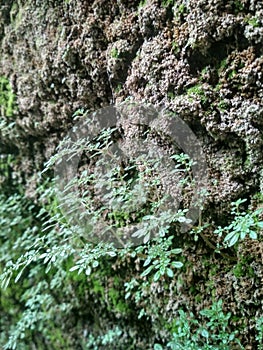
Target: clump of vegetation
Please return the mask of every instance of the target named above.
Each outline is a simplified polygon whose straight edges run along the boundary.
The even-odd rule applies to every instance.
[[[202,86],[202,84],[198,84],[194,86],[187,89],[187,95],[189,96],[189,100],[192,101],[193,101],[194,98],[199,98],[203,104],[207,102],[207,97],[204,90]]]
[[[1,117],[10,117],[13,115],[15,106],[15,95],[13,94],[11,86],[7,78],[3,77],[0,77],[0,99],[1,113]]]
[[[174,5],[175,1],[173,0],[162,0],[162,6],[167,7],[171,5]]]
[[[252,239],[258,239],[258,232],[263,229],[263,221],[260,220],[260,216],[263,210],[263,208],[259,208],[253,211],[240,211],[240,205],[248,200],[246,199],[240,199],[235,202],[232,202],[232,207],[231,214],[233,215],[233,219],[229,225],[224,227],[219,226],[214,232],[221,237],[224,234],[226,234],[224,238],[224,244],[229,247],[234,246],[238,241],[243,240],[248,236]]]
[[[237,337],[239,331],[229,331],[229,322],[231,317],[231,313],[224,313],[222,308],[223,304],[222,300],[218,300],[217,302],[214,302],[210,308],[204,309],[199,312],[199,319],[195,318],[193,313],[187,313],[182,310],[178,310],[178,318],[173,321],[172,328],[172,338],[165,348],[175,350],[194,350],[198,349],[207,350],[229,350],[233,348],[234,344],[238,344],[240,349],[244,349],[240,343],[239,339]],[[158,342],[154,347],[155,350],[160,350],[164,349]]]
[[[215,299],[211,306],[195,315],[180,308],[174,321],[169,326],[162,306],[168,304],[168,295],[176,293],[171,285],[180,282],[189,266],[184,253],[187,244],[196,244],[189,232],[178,235],[178,226],[187,221],[187,208],[181,208],[175,212],[167,210],[158,212],[165,200],[161,179],[157,172],[158,162],[140,157],[120,164],[111,149],[117,135],[117,128],[103,129],[96,139],[81,141],[74,149],[69,148],[55,154],[46,165],[46,172],[39,174],[37,194],[34,200],[27,199],[23,189],[19,184],[13,194],[1,194],[0,199],[0,250],[1,314],[1,327],[0,344],[3,349],[70,349],[76,348],[95,349],[106,347],[138,349],[137,343],[146,320],[154,319],[158,324],[154,331],[149,321],[145,336],[155,350],[168,349],[231,349],[233,345],[243,348],[238,338],[239,329],[233,329],[230,312],[223,311],[227,306],[220,300]],[[260,217],[262,210],[248,211],[241,209],[245,199],[232,203],[232,220],[230,224],[216,230],[224,242],[224,247],[231,247],[246,237],[259,240],[259,232],[263,227]],[[66,185],[64,196],[58,197],[54,180],[50,180],[46,174],[64,156],[72,157],[80,149],[88,155],[89,162],[80,165],[76,177]],[[192,170],[194,163],[188,155],[178,152],[168,156],[173,165],[173,175],[178,176],[180,187],[193,183]],[[80,212],[80,220],[70,220],[70,216],[65,215],[63,204],[59,200],[63,199],[72,211],[79,208],[69,195],[76,187],[85,213]],[[135,223],[139,228],[133,232],[133,237],[140,242],[136,245],[130,244],[123,236],[126,226]],[[262,319],[255,319],[256,339],[258,350],[262,350]],[[245,258],[231,270],[236,278],[252,272],[243,269]],[[103,233],[96,229],[104,217],[104,231],[112,239],[103,239]],[[200,222],[195,229],[196,236],[207,226]],[[160,301],[151,297],[155,288],[159,289]],[[85,114],[84,109],[74,113],[74,118],[82,118]],[[3,177],[10,176],[9,171],[1,165]],[[90,219],[89,225],[81,226],[81,220]],[[105,170],[98,176],[95,165]],[[127,318],[136,320],[134,325],[127,324]],[[110,160],[111,168],[105,166],[105,159]],[[115,323],[108,323],[108,314]],[[10,156],[9,165],[16,160]],[[165,336],[161,335],[163,327],[166,331]]]
[[[112,49],[110,55],[111,53],[111,57],[116,59],[119,58],[119,52],[117,48],[114,48]]]

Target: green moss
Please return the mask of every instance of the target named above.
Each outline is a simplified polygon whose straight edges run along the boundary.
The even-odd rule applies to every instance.
[[[167,7],[171,5],[175,5],[174,4],[175,1],[173,0],[163,0],[162,2],[162,6],[165,7]]]
[[[120,291],[123,291],[123,284],[122,280],[118,276],[114,276],[114,283],[113,287],[110,288],[108,292],[108,296],[110,301],[111,307],[110,305],[110,310],[114,310],[122,314],[125,314],[129,313],[129,306],[126,301],[124,295],[125,294]]]
[[[186,7],[184,4],[180,4],[178,8],[178,12],[181,14],[184,14],[185,13],[187,8]]]
[[[175,41],[172,42],[172,47],[173,51],[175,54],[179,53],[180,50],[179,49],[178,43]]]
[[[196,294],[197,290],[195,286],[193,285],[191,285],[189,289],[189,291],[192,295]]]
[[[237,74],[236,70],[234,68],[233,70],[229,72],[228,77],[229,79],[233,79]]]
[[[93,286],[92,291],[97,294],[101,294],[104,299],[105,294],[105,290],[103,286],[100,282],[99,280],[94,280],[93,282]]]
[[[52,327],[50,327],[50,330],[46,336],[51,346],[52,343],[52,349],[54,350],[58,350],[62,349],[66,350],[70,350],[72,349],[72,345],[69,340],[65,334],[62,329],[59,328],[51,323],[49,324],[52,324]],[[39,346],[41,346],[41,344],[38,344],[38,349],[42,350],[41,349]],[[41,348],[44,349],[45,349],[45,347]]]
[[[200,85],[196,85],[192,87],[187,90],[188,95],[194,94],[197,95],[201,95],[203,93],[201,83]]]
[[[126,225],[129,218],[129,214],[128,212],[116,211],[112,212],[114,213],[109,213],[109,218],[115,222],[116,227],[124,227]]]
[[[255,274],[247,259],[243,259],[234,266],[232,271],[234,275],[236,278],[247,277],[253,278],[255,275]]]
[[[258,200],[258,203],[263,203],[263,193],[262,192],[258,192],[253,196],[253,200],[254,198],[257,202]]]
[[[0,101],[1,113],[1,117],[5,116],[10,118],[13,114],[15,109],[15,96],[12,91],[11,86],[8,79],[4,77],[0,77]]]
[[[220,101],[218,104],[218,108],[222,111],[223,111],[227,110],[228,106],[228,103],[224,101]]]
[[[202,301],[203,297],[203,295],[199,294],[197,294],[194,299],[196,300],[194,301],[198,304]]]
[[[219,83],[215,86],[214,90],[215,92],[219,92],[222,88],[222,84],[220,83]]]
[[[148,0],[141,0],[138,6],[138,10],[139,9],[145,6],[147,1]]]
[[[237,264],[233,269],[233,273],[235,277],[239,278],[243,276],[244,276],[243,265],[241,264]]]
[[[122,89],[122,84],[119,83],[115,89],[114,88],[115,93],[119,93]]]
[[[239,0],[234,0],[234,1],[232,0],[232,3],[234,11],[235,14],[239,14],[238,13],[243,11],[244,9],[244,4]]]
[[[255,28],[259,27],[260,26],[260,22],[259,21],[256,17],[253,17],[249,19],[248,18],[247,23]]]
[[[199,78],[204,79],[204,77],[207,73],[209,69],[209,67],[204,67],[201,72],[201,77]]]
[[[198,84],[192,87],[187,90],[187,94],[190,98],[191,101],[194,96],[199,97],[201,100],[201,102],[205,103],[207,102],[207,98],[202,86],[202,84]]]
[[[227,66],[227,61],[228,60],[225,59],[221,60],[217,67],[219,73],[223,71]]]
[[[110,55],[111,53],[111,57],[116,59],[119,58],[119,52],[117,48],[114,48],[112,49]]]
[[[110,302],[111,306],[110,304],[109,310],[113,310],[112,309],[123,314],[125,314],[128,312],[129,308],[128,304],[125,302],[124,297],[122,300],[122,297],[119,290],[118,290],[114,288],[110,288],[108,292],[108,294]]]
[[[175,98],[175,94],[172,92],[168,92],[167,95],[170,99],[174,99]]]

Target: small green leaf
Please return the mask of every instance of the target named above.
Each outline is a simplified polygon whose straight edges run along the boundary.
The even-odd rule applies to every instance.
[[[80,275],[83,271],[84,270],[83,267],[80,266],[78,271],[78,275]]]
[[[167,276],[171,278],[175,275],[174,274],[172,270],[173,269],[167,268],[166,271]]]
[[[145,261],[143,265],[144,266],[145,266],[149,265],[152,259],[150,258],[152,257],[148,257]]]
[[[146,244],[150,239],[150,232],[149,232],[144,236],[143,241],[143,243]]]
[[[141,277],[145,277],[146,276],[151,272],[154,267],[155,266],[150,265],[152,266],[149,266],[141,275]]]
[[[228,241],[232,239],[232,237],[236,235],[238,233],[236,231],[232,231],[228,233],[224,239],[224,241]]]
[[[160,271],[157,271],[154,276],[153,280],[156,282],[160,279],[161,275]]]
[[[44,264],[46,264],[50,259],[50,255],[47,254],[44,260]]]
[[[182,264],[184,263],[177,261],[174,262],[173,261],[171,265],[175,268],[180,268],[184,265]]]
[[[52,266],[51,263],[49,263],[46,268],[45,271],[45,273],[48,273],[51,269]]]
[[[164,275],[166,271],[165,266],[161,266],[159,272],[160,270],[160,274],[163,275]]]
[[[98,267],[99,263],[96,259],[94,262],[93,260],[92,267],[94,268]]]
[[[117,254],[113,251],[111,251],[107,252],[108,255],[112,257],[115,257],[116,255]]]
[[[79,266],[77,265],[72,267],[71,267],[69,271],[71,272],[79,269]]]
[[[24,267],[23,270],[22,268],[16,277],[14,281],[16,284],[17,282],[20,278],[24,270]]]
[[[229,337],[228,341],[230,342],[234,340],[235,336],[235,334],[233,333],[229,335]]]
[[[228,245],[230,247],[234,245],[238,240],[239,239],[239,235],[237,234],[234,236],[233,237],[229,242]]]
[[[256,232],[251,230],[249,234],[250,238],[253,239],[257,239],[257,233]]]
[[[2,289],[6,289],[8,286],[10,282],[12,275],[12,273],[9,273],[9,276],[4,279],[3,280],[1,284]]]
[[[247,233],[246,230],[242,230],[244,231],[241,231],[240,235],[240,239],[243,240],[246,236]]]
[[[182,253],[182,249],[180,248],[175,248],[177,249],[172,249],[171,252],[173,254],[178,254]]]
[[[207,330],[205,329],[203,329],[201,333],[202,336],[206,338],[210,337],[209,336],[209,334]]]
[[[91,273],[91,268],[89,265],[85,271],[85,273],[88,277]]]
[[[134,258],[136,257],[136,251],[132,251],[130,255],[133,259]]]
[[[163,350],[163,348],[160,344],[156,343],[155,345],[154,343],[154,350]]]
[[[239,233],[235,231],[230,232],[226,237],[225,236],[224,242],[227,242],[227,244],[230,248],[232,246],[238,241],[239,237]]]

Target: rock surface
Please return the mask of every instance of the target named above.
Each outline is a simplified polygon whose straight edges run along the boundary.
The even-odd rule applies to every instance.
[[[37,183],[34,179],[52,154],[61,139],[73,124],[72,114],[79,108],[84,108],[92,111],[111,104],[117,104],[129,99],[133,101],[151,103],[174,112],[189,125],[203,146],[209,170],[209,192],[203,215],[218,225],[229,212],[230,202],[240,198],[248,198],[248,203],[253,205],[253,197],[263,189],[263,2],[253,0],[227,1],[221,0],[158,1],[100,0],[91,1],[63,0],[27,0],[11,1],[0,0],[0,77],[7,78],[16,97],[16,106],[12,116],[7,116],[1,111],[0,148],[3,154],[12,153],[17,159],[15,170],[18,182],[25,186],[28,196],[34,197]],[[189,272],[188,281],[184,275],[181,287],[170,285],[170,295],[165,296],[164,318],[171,319],[180,305],[187,303],[197,310],[207,305],[205,294],[210,293],[208,281],[213,281],[213,292],[227,303],[228,309],[241,318],[246,317],[246,327],[242,340],[247,349],[253,348],[252,318],[262,314],[262,244],[257,248],[246,242],[240,246],[240,256],[248,256],[251,267],[255,273],[254,277],[235,278],[230,264],[213,258],[206,265],[198,259],[197,246],[187,252],[187,258],[194,271]],[[154,299],[156,304],[163,304],[161,290],[153,290],[148,297]],[[189,289],[193,284],[202,300],[197,307]],[[217,272],[213,275],[210,269],[211,264],[218,264],[224,273]],[[183,291],[175,302],[172,292],[178,288]]]

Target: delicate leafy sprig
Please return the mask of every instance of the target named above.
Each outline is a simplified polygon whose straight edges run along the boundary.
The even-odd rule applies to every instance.
[[[240,199],[235,202],[232,202],[232,208],[231,213],[234,217],[231,223],[227,226],[223,227],[219,226],[214,232],[220,237],[224,234],[227,234],[224,238],[224,242],[226,246],[230,247],[235,245],[238,241],[243,240],[248,236],[252,239],[257,239],[259,230],[263,229],[263,221],[260,220],[260,215],[263,210],[263,208],[259,208],[254,211],[245,212],[240,210],[239,208],[242,203],[246,202],[246,199]]]

